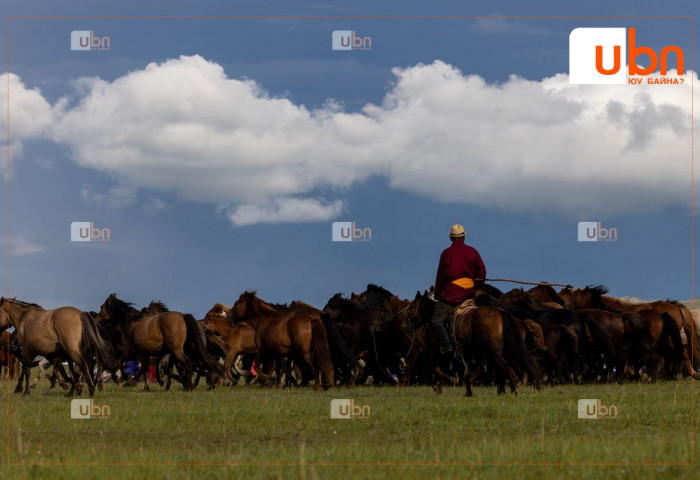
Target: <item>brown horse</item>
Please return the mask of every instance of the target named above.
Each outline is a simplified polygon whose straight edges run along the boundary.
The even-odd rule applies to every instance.
[[[192,390],[192,362],[186,355],[186,351],[196,354],[213,375],[219,375],[221,371],[218,362],[207,351],[193,315],[170,311],[152,315],[147,315],[133,308],[130,304],[119,299],[116,294],[111,294],[102,305],[98,316],[103,325],[113,333],[112,337],[121,338],[120,351],[122,360],[135,357],[139,359],[145,383],[144,390],[148,392],[148,367],[150,363],[150,357],[159,357],[169,354],[177,361],[182,383],[186,391]]]
[[[73,380],[68,396],[72,396],[80,379],[80,375],[73,366],[77,366],[84,375],[88,384],[90,396],[94,395],[95,388],[90,367],[92,353],[97,356],[98,361],[110,366],[114,365],[114,358],[110,347],[101,336],[91,315],[72,307],[63,307],[51,310],[45,310],[37,305],[3,297],[0,301],[0,313],[5,319],[0,321],[0,325],[10,323],[15,327],[22,354],[23,374],[14,391],[18,393],[22,390],[21,379],[25,380],[24,395],[31,393],[29,385],[32,362],[35,356],[42,355],[50,361],[63,356],[68,357]]]
[[[596,286],[588,286],[583,289],[564,288],[559,293],[570,308],[597,308],[617,312],[624,312],[637,313],[650,309],[670,315],[676,324],[679,331],[684,332],[688,341],[684,355],[684,367],[685,373],[699,380],[700,376],[694,367],[700,367],[700,332],[695,328],[691,311],[675,300],[657,301],[635,304],[631,304],[610,296],[606,296],[608,289],[603,285]]]
[[[488,368],[496,371],[497,394],[505,393],[505,383],[508,382],[511,392],[516,395],[516,371],[527,376],[536,388],[540,388],[541,372],[536,362],[525,349],[518,325],[512,315],[499,308],[486,306],[469,309],[453,318],[452,333],[458,354],[466,367],[471,363],[476,363],[477,368],[486,360]],[[436,302],[427,295],[416,295],[411,322],[416,327],[427,324],[432,317]],[[471,384],[469,372],[465,372],[466,396],[472,396]],[[432,348],[437,348],[434,340]]]
[[[17,360],[14,349],[12,348],[10,332],[6,331],[2,333],[0,340],[0,368],[3,372],[3,376],[7,376],[9,380],[14,380],[17,375]]]
[[[227,378],[235,384],[235,380],[231,371],[235,366],[239,358],[245,355],[250,356],[257,354],[257,347],[255,343],[255,329],[251,326],[249,322],[241,322],[235,325],[230,325],[226,318],[231,308],[219,303],[216,303],[201,322],[205,325],[213,332],[223,338],[226,346],[224,365],[224,372]],[[248,382],[248,375],[246,379]]]
[[[334,374],[326,331],[321,320],[304,309],[290,309],[284,312],[279,311],[269,304],[258,298],[255,291],[247,291],[242,293],[230,312],[230,317],[235,324],[248,321],[255,331],[255,341],[258,351],[256,362],[259,376],[266,384],[270,384],[269,376],[261,370],[270,360],[276,360],[285,368],[285,357],[293,359],[311,369],[315,378],[314,389],[318,390],[322,385],[326,389],[334,384]]]

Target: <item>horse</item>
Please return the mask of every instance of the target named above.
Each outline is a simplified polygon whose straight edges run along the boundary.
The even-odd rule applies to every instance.
[[[497,298],[482,292],[476,298],[476,305],[481,306],[497,306],[506,310],[522,321],[531,320],[535,322],[542,328],[546,350],[539,352],[543,367],[547,375],[549,383],[559,383],[571,377],[578,382],[583,381],[584,369],[584,357],[594,365],[600,362],[594,360],[602,355],[610,361],[612,357],[612,347],[607,336],[592,319],[587,315],[560,309],[555,309],[534,301],[528,293],[521,289],[513,289]]]
[[[90,354],[94,353],[99,361],[110,366],[115,363],[111,349],[100,334],[92,316],[73,307],[62,307],[51,310],[45,310],[38,305],[13,299],[1,298],[0,303],[0,317],[6,317],[0,321],[0,326],[10,323],[15,328],[22,353],[23,375],[25,383],[24,394],[28,395],[30,391],[29,383],[31,372],[31,365],[35,356],[42,355],[50,361],[65,355],[69,358],[69,364],[73,379],[71,388],[67,395],[72,397],[80,379],[80,374],[75,370],[74,365],[79,367],[86,379],[90,396],[94,396],[95,387],[90,368]],[[22,391],[22,376],[15,389],[16,394]]]
[[[246,320],[255,329],[255,343],[258,348],[256,363],[259,377],[264,381],[266,385],[270,385],[269,376],[262,370],[269,360],[279,360],[284,369],[286,366],[285,357],[293,359],[310,369],[315,379],[313,390],[330,388],[334,383],[334,374],[326,331],[321,320],[306,309],[292,309],[286,312],[281,312],[259,298],[255,291],[246,291],[241,294],[231,310],[229,317],[236,325]]]
[[[546,304],[552,308],[562,308],[565,306],[565,302],[557,293],[551,285],[537,285],[526,292],[527,294],[535,303]],[[559,305],[559,307],[553,306],[555,305]]]
[[[398,355],[405,353],[406,348],[401,331],[393,314],[387,311],[384,306],[389,297],[382,296],[380,307],[375,304],[380,302],[376,296],[370,304],[361,303],[362,295],[353,294],[351,299],[344,298],[342,294],[338,293],[331,297],[324,307],[323,319],[339,326],[340,331],[356,358],[365,357],[366,366],[361,381],[369,375],[373,375],[373,385],[384,383],[395,385],[397,381],[390,375],[389,370],[398,371]]]
[[[228,322],[227,317],[232,307],[226,307],[224,304],[216,303],[201,322],[213,333],[220,336],[225,343],[224,360],[224,365],[223,370],[226,377],[234,384],[237,380],[230,370],[235,369],[238,375],[242,374],[236,369],[236,364],[239,358],[244,358],[244,367],[247,362],[249,372],[252,366],[252,362],[257,354],[257,347],[255,343],[255,331],[249,322],[241,322],[236,325],[232,325]],[[246,384],[250,383],[251,375],[243,374],[246,379]]]
[[[15,352],[16,352],[11,341],[11,335],[9,331],[3,331],[0,340],[0,367],[3,372],[3,376],[7,376],[8,380],[15,380],[17,373],[17,360]]]
[[[569,287],[562,289],[559,293],[569,308],[594,308],[617,312],[641,313],[646,310],[654,310],[660,313],[667,313],[674,321],[678,330],[686,335],[688,342],[683,353],[684,359],[684,372],[695,379],[700,379],[700,375],[693,366],[700,366],[700,331],[695,328],[691,312],[679,302],[674,300],[658,301],[631,304],[616,298],[604,295],[609,292],[607,287],[602,285],[587,286],[583,289],[573,289]],[[671,331],[668,336],[676,336]],[[667,329],[671,329],[671,325],[667,325]],[[670,345],[666,348],[674,349]]]
[[[177,361],[184,389],[188,391],[193,390],[192,379],[192,363],[186,352],[197,355],[213,375],[219,375],[221,371],[217,360],[208,353],[198,330],[195,319],[192,315],[171,311],[150,315],[145,314],[133,308],[131,304],[121,300],[113,292],[101,306],[98,317],[104,325],[120,338],[121,356],[122,361],[135,356],[140,360],[140,373],[144,374],[144,391],[149,391],[147,367],[152,356],[159,357],[169,354]],[[210,389],[214,387],[210,384]]]
[[[473,362],[478,366],[486,360],[488,368],[496,372],[497,394],[504,394],[506,381],[512,393],[517,395],[516,382],[516,371],[527,376],[536,389],[540,389],[541,373],[539,366],[526,350],[517,323],[511,314],[497,307],[486,306],[467,309],[453,318],[451,327],[457,353],[465,368],[466,397],[473,396],[468,365]],[[416,328],[426,324],[431,320],[436,303],[426,291],[423,295],[417,295],[413,303],[411,322]],[[436,349],[436,342],[434,338],[432,347]],[[436,391],[440,393],[441,389],[438,383]]]

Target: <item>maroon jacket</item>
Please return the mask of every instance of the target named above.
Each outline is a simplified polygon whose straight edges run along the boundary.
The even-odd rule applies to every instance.
[[[435,298],[451,304],[458,304],[475,296],[475,288],[466,289],[450,282],[460,278],[486,278],[486,268],[477,250],[472,247],[465,245],[463,238],[453,240],[453,245],[444,250],[441,255],[435,283]],[[479,281],[474,282],[478,285]]]

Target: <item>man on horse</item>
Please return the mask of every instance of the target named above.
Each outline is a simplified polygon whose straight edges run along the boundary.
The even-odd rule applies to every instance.
[[[462,225],[457,224],[452,226],[449,236],[453,244],[443,251],[441,255],[435,283],[434,295],[437,302],[431,322],[440,344],[440,352],[444,360],[451,360],[453,349],[447,326],[447,315],[453,308],[466,300],[474,298],[476,291],[483,283],[486,276],[486,269],[480,255],[476,249],[465,244],[466,233]]]

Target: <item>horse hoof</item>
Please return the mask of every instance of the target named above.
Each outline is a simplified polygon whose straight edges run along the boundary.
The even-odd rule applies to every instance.
[[[103,387],[104,388],[102,384],[99,384],[98,387],[98,389],[100,392],[103,391]]]

